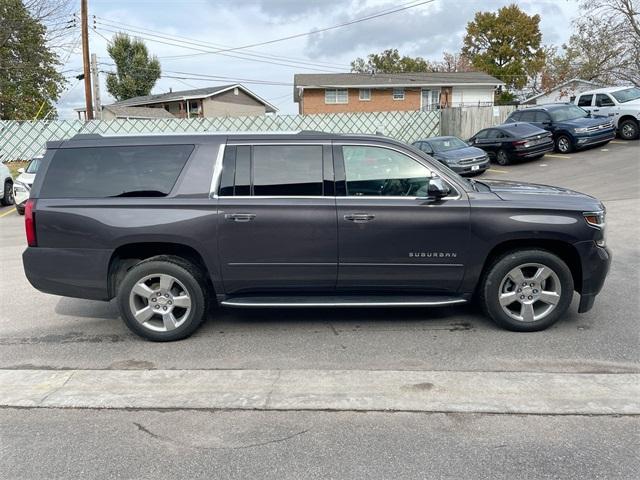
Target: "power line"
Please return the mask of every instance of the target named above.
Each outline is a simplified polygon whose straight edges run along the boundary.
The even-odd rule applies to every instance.
[[[94,15],[94,25],[99,25],[111,28],[116,28],[127,31],[148,34],[156,34],[164,38],[177,39],[184,43],[189,43],[194,42],[197,46],[217,48],[233,48],[228,45],[213,43],[177,35],[172,35],[156,30],[123,23],[115,23]],[[244,55],[277,60],[282,60],[294,63],[305,63],[318,66],[325,66],[328,68],[340,68],[338,69],[350,68],[350,65],[321,61],[312,62],[308,59],[278,55],[270,53],[260,52],[253,50],[248,50],[241,53]],[[162,59],[167,57],[158,57]]]
[[[138,36],[141,38],[148,41],[199,51],[202,53],[213,53],[224,56],[257,62],[270,64],[300,69],[311,70],[321,72],[325,72],[328,68],[317,68],[305,65],[298,65],[290,63],[252,58],[233,54],[225,53],[177,44],[176,41],[169,38],[161,37],[159,35],[151,34],[146,34]],[[101,30],[112,33],[119,33],[119,31],[100,27]],[[164,39],[152,38],[150,35],[154,37],[159,37]],[[98,31],[95,27],[93,31]],[[199,54],[191,54],[193,55],[200,55]]]
[[[163,58],[183,58],[192,56],[241,50],[280,42],[312,35],[348,26],[406,10],[434,2],[436,0],[425,0],[418,3],[414,0],[401,6],[390,9],[386,9],[376,13],[363,17],[339,24],[319,29],[261,42],[254,43],[226,49],[220,49],[215,51],[176,56],[169,56]]]

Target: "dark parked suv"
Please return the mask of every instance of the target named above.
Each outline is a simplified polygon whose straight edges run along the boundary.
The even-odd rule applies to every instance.
[[[593,116],[582,108],[572,104],[548,104],[512,112],[504,123],[527,122],[552,133],[556,150],[561,153],[570,153],[577,149],[604,144],[615,138],[616,130],[612,121],[603,116]]]
[[[27,278],[37,289],[53,294],[99,300],[117,299],[123,320],[134,332],[154,341],[176,340],[190,335],[206,317],[209,303],[229,307],[353,307],[431,306],[461,304],[476,298],[487,314],[501,326],[522,332],[547,328],[565,313],[576,290],[581,296],[578,312],[588,312],[606,277],[611,257],[605,245],[605,207],[595,198],[561,188],[511,182],[465,180],[418,149],[384,137],[339,135],[304,132],[297,134],[212,134],[124,137],[79,136],[67,141],[49,143],[26,207],[25,217],[28,246],[23,256]]]

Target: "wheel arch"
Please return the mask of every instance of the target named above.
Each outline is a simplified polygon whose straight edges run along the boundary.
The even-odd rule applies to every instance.
[[[580,293],[582,286],[582,268],[579,253],[573,245],[565,241],[554,239],[510,239],[496,245],[491,249],[484,262],[480,278],[483,279],[490,268],[498,258],[511,251],[529,249],[534,249],[545,250],[556,255],[566,263],[572,275],[575,290]],[[478,285],[482,284],[481,280]]]
[[[212,294],[215,292],[210,272],[204,259],[200,252],[191,246],[185,244],[169,242],[137,242],[124,244],[116,248],[112,254],[109,262],[108,271],[108,287],[109,297],[112,298],[117,294],[118,287],[126,273],[130,269],[141,261],[158,256],[173,256],[181,258],[196,266],[200,270],[207,280],[208,286]]]

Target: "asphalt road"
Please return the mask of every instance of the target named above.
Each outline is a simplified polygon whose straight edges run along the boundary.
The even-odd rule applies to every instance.
[[[163,344],[146,342],[130,333],[119,319],[115,304],[56,297],[37,292],[26,282],[20,256],[25,246],[22,217],[12,213],[0,219],[0,263],[2,270],[0,277],[0,368],[58,368],[266,369],[347,369],[590,372],[640,372],[638,289],[640,282],[640,260],[638,242],[640,231],[640,143],[615,141],[607,146],[567,156],[552,155],[537,161],[493,169],[485,176],[555,184],[592,194],[603,200],[608,208],[608,241],[614,255],[611,273],[592,311],[577,315],[577,295],[567,317],[547,331],[527,334],[509,332],[499,329],[472,306],[431,309],[362,309],[220,310],[192,337],[185,341]]]
[[[71,478],[93,479],[120,478],[150,479],[173,478],[206,479],[406,479],[410,478],[487,479],[637,479],[640,419],[636,417],[513,416],[443,414],[323,412],[174,412],[46,410],[12,410],[0,410],[0,438],[8,440],[0,442],[0,478],[12,479]]]
[[[523,334],[501,331],[471,306],[438,309],[304,310],[221,310],[189,340],[167,344],[146,343],[128,332],[119,319],[115,304],[56,297],[36,292],[25,280],[20,255],[25,246],[22,218],[5,209],[0,212],[0,369],[312,369],[512,371],[551,372],[640,372],[639,326],[640,142],[613,142],[606,147],[566,156],[548,156],[538,161],[493,169],[485,176],[560,185],[595,195],[604,201],[608,210],[608,241],[614,253],[612,272],[592,311],[578,316],[576,300],[568,316],[546,332]],[[636,478],[640,465],[640,418],[636,416],[576,416],[358,412],[244,411],[29,409],[0,408],[0,478],[15,479],[55,478],[280,478],[450,478],[454,479],[603,478]]]

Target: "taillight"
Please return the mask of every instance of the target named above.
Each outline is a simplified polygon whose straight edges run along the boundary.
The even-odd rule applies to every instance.
[[[35,200],[31,199],[28,199],[25,206],[25,228],[26,232],[27,242],[30,247],[36,247],[37,243],[35,227],[35,213],[34,215]]]
[[[525,140],[522,140],[518,141],[514,141],[513,140],[512,145],[517,148],[520,147],[528,147],[529,145],[527,141]]]

